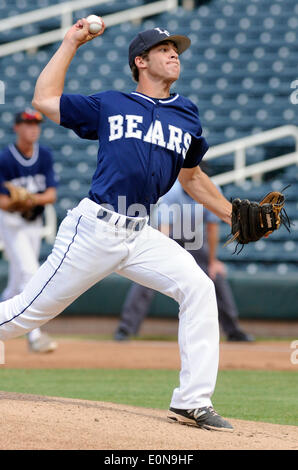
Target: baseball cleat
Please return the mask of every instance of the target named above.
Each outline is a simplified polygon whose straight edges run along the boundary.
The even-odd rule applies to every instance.
[[[40,337],[33,341],[29,341],[29,349],[31,352],[40,353],[47,353],[52,352],[56,350],[58,346],[56,341],[53,340],[49,335],[45,333],[41,333]]]
[[[231,333],[227,336],[227,341],[234,342],[254,342],[255,340],[254,336],[243,332],[244,331],[238,330],[238,331],[236,330],[235,332]]]
[[[128,341],[130,338],[130,336],[128,332],[122,328],[118,328],[116,332],[115,331],[114,340],[117,341]]]
[[[233,432],[233,427],[227,420],[223,419],[220,415],[216,413],[212,406],[207,406],[209,407],[204,407],[195,409],[185,410],[173,408],[171,407],[168,412],[167,419],[170,422],[175,422],[181,424],[202,428],[208,430],[212,430]]]

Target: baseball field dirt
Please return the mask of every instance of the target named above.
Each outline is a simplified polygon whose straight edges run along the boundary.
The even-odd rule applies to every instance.
[[[0,392],[1,407],[0,422],[1,428],[0,449],[138,449],[197,450],[210,449],[298,449],[298,426],[281,425],[230,419],[235,428],[234,433],[213,432],[167,423],[165,410],[142,408],[103,402]],[[66,339],[60,338],[58,350],[54,353],[46,355],[28,353],[25,339],[10,340],[6,345],[6,364],[0,367],[5,369],[14,368],[130,368],[179,369],[178,345],[174,342],[150,341],[133,341],[118,344],[112,341],[105,341]],[[298,365],[292,365],[290,359],[291,350],[289,341],[266,341],[249,344],[221,343],[220,369],[296,370]]]
[[[234,433],[205,431],[195,428],[168,423],[166,419],[166,411],[120,405],[109,403],[9,393],[1,392],[1,430],[0,449],[91,449],[114,450],[129,449],[142,450],[153,449],[180,450],[253,449],[297,449],[298,437],[298,427],[292,426],[283,426],[265,423],[235,420],[230,420],[235,428]]]
[[[49,369],[83,368],[130,369],[168,369],[179,370],[180,366],[179,352],[177,343],[173,341],[134,341],[124,342],[71,339],[58,338],[59,348],[54,354],[32,354],[28,352],[26,343],[23,339],[11,340],[6,343],[6,364],[1,368],[26,368]],[[282,370],[297,371],[297,364],[292,364],[290,358],[293,351],[290,346],[292,342],[286,341],[262,341],[255,343],[231,343],[223,342],[220,346],[220,369]]]

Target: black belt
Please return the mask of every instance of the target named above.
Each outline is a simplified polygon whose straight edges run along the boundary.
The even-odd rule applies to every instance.
[[[119,228],[123,228],[132,230],[134,231],[138,231],[142,230],[145,225],[147,221],[146,218],[140,220],[133,217],[130,217],[106,211],[107,210],[101,209],[98,211],[97,218],[98,218],[115,226]],[[111,219],[113,215],[118,215],[117,219],[113,222]]]

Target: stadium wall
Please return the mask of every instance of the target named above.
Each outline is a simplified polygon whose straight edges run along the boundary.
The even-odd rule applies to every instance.
[[[279,277],[262,274],[252,276],[250,275],[237,273],[237,275],[230,275],[229,279],[236,303],[239,309],[239,317],[243,319],[255,319],[298,320],[298,312],[297,308],[298,302],[297,275],[286,275]],[[113,274],[91,288],[65,310],[64,315],[75,316],[84,314],[94,316],[119,316],[127,293],[132,282],[117,275]],[[178,317],[178,304],[172,299],[157,293],[152,303],[149,316],[164,318]],[[7,279],[7,274],[3,268],[0,278],[0,290],[4,289]]]

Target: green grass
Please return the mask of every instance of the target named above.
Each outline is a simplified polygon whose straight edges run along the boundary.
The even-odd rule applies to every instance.
[[[55,335],[55,338],[60,339],[66,339],[64,338],[75,340],[98,341],[109,341],[114,340],[114,335],[110,334],[90,334],[86,335],[82,334],[77,334],[75,335]],[[159,334],[161,335],[146,335],[134,336],[130,337],[130,340],[137,341],[162,341],[177,342],[177,335],[166,335]]]
[[[173,389],[178,383],[178,372],[166,370],[105,370],[101,369],[67,370],[40,370],[2,369],[0,373],[0,390],[22,393],[105,401],[138,406],[167,409],[170,401]],[[220,371],[218,377],[216,391],[213,397],[213,404],[220,413],[227,417],[283,424],[298,425],[298,408],[297,404],[298,388],[298,382],[297,373],[293,372],[231,370],[233,371]]]
[[[114,334],[73,334],[71,335],[55,335],[55,338],[60,339],[71,339],[75,340],[100,341],[110,341],[114,339]],[[136,341],[162,341],[177,342],[177,335],[161,334],[141,334],[143,335],[135,336],[131,337],[131,340]],[[272,336],[258,336],[255,338],[257,343],[266,341],[283,342],[291,342],[297,339],[297,336],[278,337]],[[221,342],[226,343],[225,335],[221,335]]]

